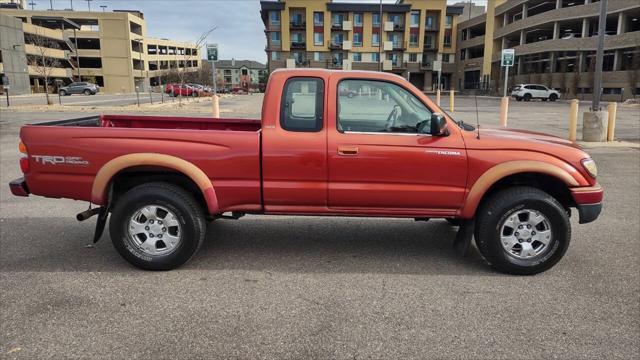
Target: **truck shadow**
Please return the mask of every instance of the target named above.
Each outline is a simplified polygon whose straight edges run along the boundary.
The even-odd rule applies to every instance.
[[[457,229],[442,220],[432,220],[428,222],[416,222],[411,219],[338,218],[304,217],[266,217],[248,216],[239,220],[217,220],[209,225],[205,242],[196,256],[179,270],[237,270],[298,273],[378,273],[463,275],[468,274],[497,275],[484,262],[473,246],[468,256],[463,258],[451,248]],[[0,272],[42,271],[53,272],[122,272],[131,273],[139,271],[124,261],[114,249],[106,231],[101,240],[95,246],[91,245],[94,222],[79,223],[69,218],[42,218],[14,219],[3,219],[0,248]]]

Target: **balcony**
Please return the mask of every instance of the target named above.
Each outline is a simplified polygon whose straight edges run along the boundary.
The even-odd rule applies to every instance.
[[[403,41],[393,41],[392,44],[392,50],[395,51],[403,51],[407,49],[407,43],[409,42]]]
[[[329,69],[342,69],[343,66],[342,61],[343,63],[342,59],[327,59],[326,62],[326,68]]]
[[[290,24],[290,29],[295,30],[305,30],[306,28],[306,22],[296,21],[291,21]]]
[[[437,23],[436,25],[435,23],[430,26],[425,26],[425,32],[435,32],[439,31],[439,27]]]
[[[306,42],[300,41],[292,41],[290,45],[290,48],[293,49],[306,49]]]
[[[328,48],[331,50],[342,50],[343,48],[343,42],[331,41],[329,41],[328,44]]]

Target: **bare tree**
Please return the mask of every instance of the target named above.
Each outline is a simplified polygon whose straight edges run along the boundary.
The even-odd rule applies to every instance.
[[[49,82],[53,70],[60,65],[60,60],[54,57],[53,51],[60,49],[59,43],[47,38],[36,32],[36,34],[30,36],[29,42],[36,48],[37,54],[28,56],[28,62],[30,66],[32,66],[35,72],[44,79],[44,86],[47,105],[52,105],[52,102],[49,96]]]
[[[188,63],[190,64],[194,55],[192,51],[185,51],[182,58],[183,67],[181,71],[178,65],[178,74],[180,86],[181,90],[184,85],[185,81],[187,72],[186,68]],[[217,29],[217,26],[214,26],[200,35],[195,44],[196,53],[199,54],[200,49],[202,48],[210,34]],[[180,107],[182,104],[182,91],[179,91],[179,101]]]

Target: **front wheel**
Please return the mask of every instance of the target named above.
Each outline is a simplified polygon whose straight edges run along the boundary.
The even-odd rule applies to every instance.
[[[569,245],[571,235],[571,231],[568,214],[560,203],[553,197],[541,190],[529,187],[515,187],[498,192],[483,203],[477,214],[476,243],[481,253],[490,264],[499,271],[510,274],[523,275],[533,275],[547,270],[556,264],[564,255]]]
[[[59,93],[60,96],[66,96],[67,94],[65,90],[60,90]]]
[[[555,102],[558,98],[559,97],[555,94],[551,94],[548,99],[550,100],[548,101]]]
[[[180,187],[167,183],[158,182],[140,185],[126,192],[117,202],[111,216],[109,227],[112,242],[117,251],[129,262],[136,267],[148,270],[168,270],[176,268],[188,261],[195,253],[205,239],[206,227],[203,209],[191,195]]]

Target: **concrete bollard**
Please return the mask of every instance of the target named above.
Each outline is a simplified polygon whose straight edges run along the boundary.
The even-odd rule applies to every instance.
[[[449,102],[450,108],[450,112],[454,113],[454,108],[455,100],[454,98],[455,96],[453,88],[451,91],[450,89],[450,97]]]
[[[608,116],[607,111],[592,111],[583,113],[583,120],[582,137],[583,141],[590,142],[602,142],[606,140],[605,120]]]
[[[219,118],[220,116],[219,101],[219,97],[216,95],[212,95],[212,114],[213,118]]]
[[[508,117],[509,98],[510,97],[506,96],[501,98],[500,113],[500,126],[503,127],[507,127]]]
[[[569,124],[569,135],[568,140],[575,142],[577,138],[577,121],[578,115],[579,99],[574,99],[570,101]]]
[[[436,103],[438,107],[440,107],[441,93],[439,88],[436,92]]]
[[[618,103],[614,102],[608,105],[608,115],[607,136],[607,141],[609,142],[614,140],[615,125],[617,112],[617,104]]]

